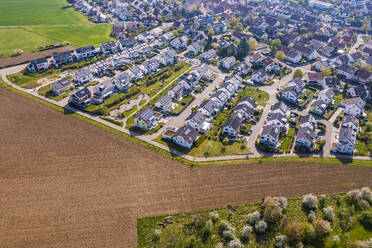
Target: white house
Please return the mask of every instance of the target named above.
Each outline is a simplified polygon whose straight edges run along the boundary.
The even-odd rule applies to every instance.
[[[81,85],[82,85],[91,81],[94,79],[92,72],[87,68],[86,67],[77,71],[73,76],[73,80]]]
[[[64,78],[52,83],[51,88],[52,92],[56,95],[60,95],[69,90],[73,87],[73,83],[69,80],[66,78]]]
[[[356,145],[356,138],[355,134],[351,128],[347,127],[341,127],[339,134],[339,138],[337,146],[337,151],[341,153],[349,154],[353,154],[354,150],[354,146]]]
[[[365,101],[364,101],[359,97],[358,97],[350,99],[345,105],[345,108],[344,113],[346,114],[353,115],[357,117],[358,117],[363,114],[365,105],[366,105]]]
[[[191,126],[186,124],[178,129],[174,135],[172,137],[173,142],[182,147],[190,150],[194,143],[197,139],[199,135],[197,131]]]
[[[45,58],[41,58],[39,59],[35,59],[30,61],[30,63],[27,67],[27,69],[31,72],[43,72],[49,69],[50,65],[47,59]]]
[[[88,59],[94,57],[96,54],[96,50],[94,46],[85,46],[87,47],[82,47],[74,50],[74,54],[78,60]]]
[[[239,135],[240,129],[243,121],[242,117],[238,114],[236,114],[228,120],[226,122],[224,125],[223,130],[223,135],[227,136],[236,137]]]
[[[168,111],[172,105],[173,101],[172,103],[172,97],[169,96],[169,95],[165,95],[163,96],[155,103],[155,107],[156,107],[164,111]]]
[[[252,80],[257,83],[263,83],[267,78],[267,72],[263,69],[261,69],[257,71],[252,75]]]
[[[328,105],[332,103],[333,99],[333,98],[335,95],[334,91],[331,89],[325,89],[321,91],[318,95],[318,100],[320,100],[327,104]]]
[[[316,137],[316,135],[313,129],[306,126],[300,126],[300,127],[297,133],[296,144],[296,146],[302,147],[308,149],[310,149],[314,144]]]
[[[235,65],[236,61],[235,57],[231,56],[232,57],[227,57],[222,60],[221,59],[220,65],[224,68],[228,70],[232,68]]]
[[[268,147],[276,147],[279,138],[280,130],[276,125],[265,125],[263,128],[259,141],[262,144]]]

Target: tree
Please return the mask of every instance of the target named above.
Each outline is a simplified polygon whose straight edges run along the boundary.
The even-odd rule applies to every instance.
[[[302,70],[300,69],[296,69],[293,75],[293,78],[300,78],[300,80],[303,76]]]
[[[275,58],[281,61],[283,61],[285,59],[285,55],[283,51],[277,51],[275,54]]]
[[[329,77],[332,75],[332,71],[328,68],[324,67],[321,67],[320,69],[324,76]]]
[[[179,36],[179,32],[176,30],[172,30],[173,35],[177,37]]]
[[[251,38],[249,41],[249,47],[251,51],[255,50],[258,45],[258,43],[255,38]]]
[[[346,82],[343,89],[343,97],[346,97],[347,95],[348,87],[349,89],[348,82]]]
[[[215,33],[213,29],[212,28],[208,28],[208,35],[213,36],[211,35],[215,35]]]
[[[271,44],[273,50],[276,51],[281,45],[281,41],[278,39],[274,39]]]

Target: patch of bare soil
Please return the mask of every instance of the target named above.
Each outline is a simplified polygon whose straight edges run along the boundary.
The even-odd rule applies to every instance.
[[[3,68],[14,65],[17,65],[29,62],[31,60],[50,56],[54,53],[58,53],[68,51],[74,50],[76,48],[72,46],[65,46],[63,47],[57,48],[43,51],[26,54],[21,55],[13,57],[1,58],[0,59],[0,68]]]
[[[102,130],[77,119],[56,111],[46,106],[0,88],[0,247],[36,247],[40,248],[65,247],[130,247],[137,244],[136,220],[140,217],[210,208],[259,200],[266,195],[279,195],[289,197],[299,196],[306,193],[318,193],[341,192],[363,186],[372,186],[372,168],[362,168],[321,164],[248,164],[191,169],[184,165],[159,155],[125,139]]]

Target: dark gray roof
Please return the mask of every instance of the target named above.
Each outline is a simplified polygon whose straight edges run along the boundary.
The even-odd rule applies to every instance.
[[[359,122],[357,118],[353,115],[344,115],[343,119],[342,120],[342,124],[351,123],[352,123],[356,126],[360,125],[359,124]]]
[[[255,113],[255,109],[254,109],[247,104],[245,103],[241,103],[243,104],[239,104],[234,110],[234,113],[240,112],[244,112],[248,115],[253,115]]]
[[[114,41],[111,41],[103,43],[102,42],[101,46],[103,49],[108,50],[114,48],[116,45]]]
[[[251,107],[255,109],[257,106],[256,102],[252,97],[248,96],[243,98],[240,100],[240,103],[244,102],[248,102],[251,106]]]
[[[352,140],[353,134],[353,132],[351,128],[347,127],[343,127],[340,129],[339,136],[339,140],[341,141],[350,140],[348,141]]]
[[[183,139],[189,143],[191,143],[195,141],[198,137],[198,133],[194,128],[189,125],[185,125],[181,127],[180,127],[173,136],[172,138],[174,138],[178,136],[182,137]]]
[[[207,101],[202,102],[200,105],[199,109],[202,108],[206,109],[209,113],[212,113],[214,109],[218,108],[218,106],[215,101],[211,100],[207,100]]]
[[[297,139],[306,139],[310,141],[311,142],[313,142],[315,140],[316,136],[315,131],[314,133],[313,129],[310,128],[306,126],[304,127],[300,127],[297,134]]]
[[[87,47],[83,47],[75,49],[76,53],[85,53],[90,52],[96,49],[95,48],[94,46],[85,46]]]
[[[47,58],[38,58],[40,59],[35,59],[30,61],[30,62],[32,65],[36,65],[40,64],[45,63],[47,62]]]
[[[207,117],[199,111],[195,112],[194,112],[189,115],[186,119],[187,120],[192,120],[199,124],[200,125],[204,123]]]
[[[73,55],[70,54],[72,53],[68,51],[60,53],[55,53],[51,56],[56,60],[64,60],[69,58]]]
[[[271,106],[271,111],[274,111],[279,109],[284,113],[286,113],[288,110],[288,106],[283,102],[281,101]]]
[[[66,78],[62,78],[64,79],[61,79],[53,83],[55,89],[61,89],[65,87],[70,84],[71,84],[71,81]]]
[[[263,128],[262,134],[260,135],[267,135],[267,134],[271,135],[274,139],[278,139],[280,131],[276,126],[277,125],[271,124],[273,125],[265,125]]]
[[[239,117],[241,116],[235,115],[233,117],[226,121],[225,125],[223,126],[226,127],[230,127],[237,132],[239,131],[242,124],[242,118]]]
[[[146,122],[152,118],[155,114],[155,112],[150,108],[146,108],[146,109],[139,113],[136,117],[137,118],[139,118],[145,121]]]
[[[76,76],[81,78],[85,77],[90,74],[91,74],[91,71],[86,67],[84,68],[83,68],[79,70],[76,72],[75,73]]]
[[[91,93],[88,88],[85,87],[75,93],[74,95],[78,98],[82,98],[86,96],[91,97]]]
[[[313,121],[311,120],[315,118],[311,115],[309,114],[307,115],[306,115],[302,117],[301,116],[300,123],[301,124],[307,123]]]
[[[159,103],[164,106],[165,105],[170,104],[168,103],[172,102],[172,98],[168,95],[165,95],[163,96],[156,102]]]

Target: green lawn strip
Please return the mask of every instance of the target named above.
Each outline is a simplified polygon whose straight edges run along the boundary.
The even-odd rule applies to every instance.
[[[76,11],[74,9],[66,0],[32,0],[31,4],[29,0],[2,0],[0,3],[0,26],[44,25],[71,24],[85,24],[89,23],[88,19],[83,15]]]
[[[264,107],[268,101],[269,99],[269,95],[267,92],[263,91],[258,88],[250,86],[246,86],[241,92],[239,92],[238,98],[240,99],[249,96],[256,100],[257,104],[258,104]]]
[[[95,126],[103,130],[108,131],[112,133],[135,142],[143,146],[168,157],[188,165],[192,167],[198,167],[213,166],[226,165],[245,164],[270,163],[282,162],[297,163],[318,163],[325,164],[344,165],[357,166],[372,167],[371,160],[366,160],[326,158],[317,158],[283,157],[261,158],[240,159],[230,160],[226,160],[207,162],[195,162],[187,160],[181,157],[175,155],[158,147],[116,130],[108,126],[102,124],[91,119],[65,109],[61,107],[17,89],[14,88],[3,82],[0,77],[0,87],[12,92],[44,104],[60,112],[79,119]]]
[[[100,117],[101,119],[116,125],[122,127],[123,127],[124,123],[121,121],[114,120],[110,118],[104,117]]]
[[[178,104],[176,108],[171,111],[171,113],[177,115],[184,111],[183,110],[187,108],[191,102],[195,99],[192,95],[188,95],[188,96],[182,98],[182,100],[178,102],[175,102]]]
[[[249,221],[248,214],[258,211],[262,213],[262,202],[254,202],[235,206],[232,214],[229,218],[229,208],[225,207],[175,214],[171,215],[172,221],[167,228],[163,228],[157,223],[162,222],[169,215],[163,215],[141,218],[137,220],[138,240],[138,247],[167,247],[170,243],[176,247],[188,247],[192,238],[194,247],[216,247],[217,243],[225,241],[219,232],[219,226],[222,221],[227,221],[235,230],[236,237],[241,239],[241,232],[243,228]],[[372,237],[372,231],[360,225],[359,218],[364,211],[355,207],[344,193],[327,194],[322,201],[318,196],[318,207],[314,212],[317,218],[323,218],[325,212],[320,208],[333,207],[334,219],[330,222],[331,228],[329,235],[322,240],[313,240],[315,246],[308,244],[304,245],[307,247],[347,247],[349,243],[357,240],[367,240]],[[275,238],[279,233],[283,234],[286,232],[285,225],[273,224],[269,223],[269,227],[263,235],[259,235],[254,232],[249,235],[249,246],[243,247],[275,247]],[[289,199],[287,207],[283,212],[286,217],[288,223],[295,221],[302,224],[310,225],[307,214],[303,208],[302,197]],[[204,227],[209,219],[212,212],[218,213],[218,220],[214,223],[210,223],[210,232],[206,235]],[[342,229],[340,223],[350,220],[346,217],[340,217],[349,212],[354,224],[347,228]],[[336,234],[341,240],[336,243],[333,238]],[[155,236],[155,230],[160,230],[160,234]],[[366,212],[371,213],[371,209]],[[243,240],[243,245],[247,245]]]
[[[55,77],[56,75],[55,76],[56,73],[52,70],[42,73],[30,73],[25,69],[18,73],[10,75],[7,75],[7,79],[14,84],[21,87],[24,87],[28,85],[33,84],[37,85],[38,84],[37,81],[38,80],[45,77]]]

